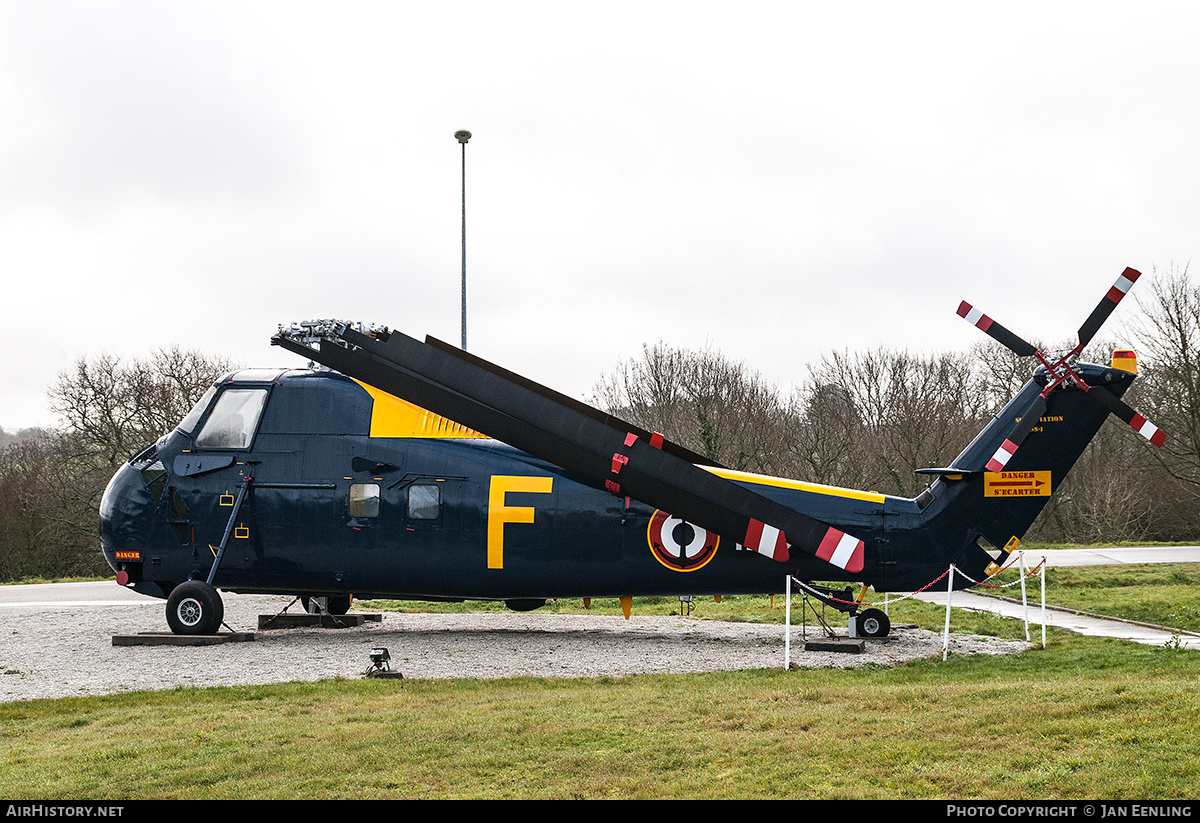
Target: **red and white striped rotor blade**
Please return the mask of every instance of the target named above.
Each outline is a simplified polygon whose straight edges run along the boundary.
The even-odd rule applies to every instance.
[[[1011,350],[1019,356],[1031,356],[1037,354],[1038,349],[988,316],[965,301],[962,301],[957,311],[957,314]]]
[[[1127,267],[1080,328],[1078,332],[1080,345],[1085,347],[1091,340],[1119,303],[1129,291],[1140,276],[1140,272],[1132,268]]]
[[[999,472],[1004,471],[1007,464],[1042,415],[1046,408],[1047,404],[1046,398],[1039,394],[1029,408],[1022,416],[1012,431],[987,463],[985,469],[990,472]]]
[[[1129,406],[1106,389],[1098,386],[1088,386],[1088,394],[1098,400],[1112,413],[1124,421],[1156,447],[1162,447],[1165,442],[1165,433],[1146,418]]]
[[[815,554],[817,558],[852,573],[860,572],[864,566],[865,542],[833,527],[828,527],[817,547]],[[789,547],[784,533],[779,529],[756,519],[751,519],[743,545],[748,549],[765,555],[777,561],[787,561]]]

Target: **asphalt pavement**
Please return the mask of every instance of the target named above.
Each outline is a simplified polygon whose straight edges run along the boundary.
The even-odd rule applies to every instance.
[[[1043,619],[1040,588],[1035,578],[1027,582],[1028,606],[963,590],[951,595],[951,607],[988,612],[1019,620],[1029,619],[1031,639],[1039,640],[1041,624],[1085,635],[1117,638],[1158,646],[1175,645],[1200,650],[1200,634],[1075,613],[1065,610],[1047,608]],[[0,611],[5,607],[67,608],[76,606],[162,608],[162,600],[144,596],[109,581],[0,586]],[[1024,552],[1025,565],[1032,570],[1044,559],[1049,571],[1055,567],[1159,563],[1200,563],[1200,546],[1156,547],[1050,550],[1028,550]],[[933,590],[919,596],[923,601],[945,605],[946,592]],[[1006,597],[1020,598],[1020,588],[1015,586],[1003,591]],[[1052,586],[1052,572],[1048,572]]]
[[[1187,563],[1200,562],[1200,546],[1175,546],[1171,547],[1147,547],[1047,550],[1028,550],[1024,552],[1027,566],[1035,565],[1041,558],[1045,558],[1048,567],[1061,566],[1085,566],[1160,563]]]
[[[1090,636],[1118,638],[1155,646],[1177,646],[1200,650],[1200,634],[1192,632],[1178,632],[1172,629],[1051,608],[1042,609],[1040,587],[1036,578],[1026,581],[1027,604],[1009,601],[1021,598],[1020,586],[1014,586],[1004,590],[1002,599],[969,591],[954,591],[950,598],[952,607],[997,614],[1013,619],[1030,621],[1030,640],[1040,641],[1042,625]],[[1164,563],[1200,563],[1200,546],[1178,546],[1174,547],[1153,547],[1047,550],[1030,550],[1023,552],[1026,569],[1033,569],[1045,559],[1049,585],[1053,585],[1053,567]],[[923,601],[945,605],[947,597],[946,592],[931,591],[918,596]],[[950,627],[953,632],[953,614]]]

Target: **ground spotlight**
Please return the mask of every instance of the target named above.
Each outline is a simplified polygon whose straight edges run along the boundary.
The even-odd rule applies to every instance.
[[[390,671],[390,654],[387,648],[381,647],[376,647],[371,649],[369,656],[372,663],[364,673],[366,677],[381,676],[382,673]]]

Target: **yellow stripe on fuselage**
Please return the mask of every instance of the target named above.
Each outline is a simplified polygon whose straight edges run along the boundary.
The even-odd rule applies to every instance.
[[[373,399],[370,436],[384,438],[458,438],[487,439],[487,436],[374,387],[355,380]],[[731,480],[870,502],[884,502],[885,496],[881,494],[713,467],[701,466],[716,475]]]
[[[818,494],[881,503],[885,501],[885,495],[875,492],[868,492],[782,478],[761,475],[721,468],[700,466],[706,470],[720,477],[731,480],[803,491]]]
[[[372,397],[373,402],[369,437],[386,438],[486,438],[486,436],[441,416],[359,381],[355,381]]]

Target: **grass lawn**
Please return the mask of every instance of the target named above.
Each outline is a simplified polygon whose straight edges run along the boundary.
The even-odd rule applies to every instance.
[[[0,704],[0,796],[15,799],[243,798],[677,798],[1190,799],[1200,794],[1200,653],[1050,632],[1050,647],[1007,657],[961,657],[855,670],[766,670],[700,675],[652,675],[617,678],[426,681],[345,680],[145,693]],[[1196,566],[1052,569],[1050,602],[1087,602],[1097,612],[1144,608],[1156,623],[1167,623],[1166,605],[1196,607]],[[761,598],[696,599],[693,618],[782,621],[782,602]],[[952,630],[1021,638],[1023,625],[992,616],[955,613]],[[936,606],[908,601],[892,609],[893,619],[940,631],[944,612]],[[635,613],[679,613],[677,599],[635,601]],[[480,604],[402,604],[403,609],[475,610]],[[616,601],[596,601],[591,610],[620,610]],[[582,609],[582,603],[550,603],[551,610]]]
[[[0,706],[0,796],[12,798],[680,798],[705,797],[1178,799],[1200,797],[1200,654],[1056,634],[1051,647],[1004,658],[955,658],[864,670],[796,670],[569,680],[522,678],[494,681],[331,681],[11,703]]]

